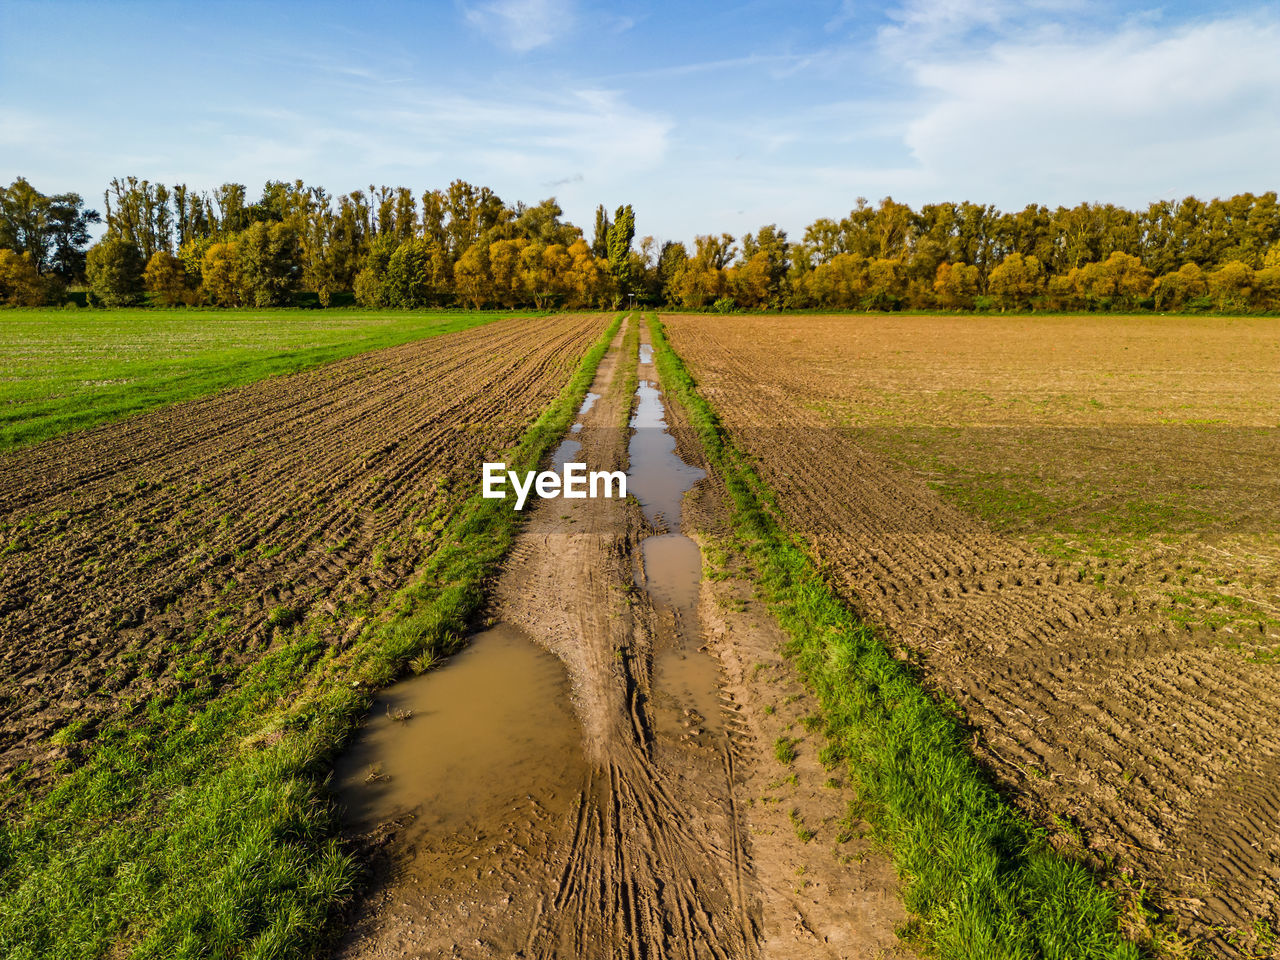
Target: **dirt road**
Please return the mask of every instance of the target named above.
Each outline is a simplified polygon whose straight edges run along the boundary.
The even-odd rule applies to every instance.
[[[571,785],[563,780],[566,762],[553,777],[530,774],[505,811],[472,823],[466,835],[422,828],[432,810],[411,811],[369,834],[381,847],[385,871],[339,953],[342,958],[424,957],[632,957],[636,958],[881,957],[905,955],[893,931],[903,917],[891,866],[841,821],[848,799],[816,761],[817,747],[799,733],[796,760],[786,766],[773,756],[775,731],[794,729],[811,707],[777,651],[782,640],[764,613],[748,600],[750,586],[730,581],[699,587],[700,564],[694,564],[692,584],[671,584],[666,563],[643,544],[647,538],[681,531],[669,505],[660,515],[630,500],[541,500],[534,509],[497,586],[492,618],[505,636],[516,630],[561,663],[581,732],[581,765]],[[624,349],[624,330],[597,372],[593,402],[571,439],[590,470],[640,470],[640,449],[626,424],[634,403],[635,341]],[[699,487],[700,506],[684,531],[717,525],[715,478]],[[354,771],[342,786],[353,802],[378,783]],[[654,395],[655,369],[648,362],[638,366],[639,392]],[[685,436],[678,449],[687,461],[697,454]],[[667,422],[680,435],[679,411],[666,410]],[[412,738],[416,720],[409,718],[402,728]]]

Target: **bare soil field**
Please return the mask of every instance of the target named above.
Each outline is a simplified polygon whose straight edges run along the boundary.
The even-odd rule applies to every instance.
[[[581,730],[582,757],[563,772],[508,770],[509,785],[484,785],[472,810],[442,825],[429,803],[373,827],[365,838],[385,863],[374,892],[359,909],[338,955],[346,960],[415,956],[467,957],[878,958],[909,956],[894,930],[905,918],[891,864],[845,821],[847,797],[817,761],[817,743],[800,723],[810,704],[780,653],[781,635],[766,613],[741,598],[751,587],[733,582],[702,583],[700,562],[689,571],[655,560],[646,541],[717,526],[719,493],[713,478],[696,488],[694,517],[680,517],[681,484],[659,491],[666,509],[637,483],[630,499],[538,500],[495,586],[490,622],[503,643],[529,642],[554,655],[562,669]],[[567,452],[598,470],[628,470],[636,477],[665,431],[627,429],[636,396],[656,398],[653,364],[637,361],[635,319],[603,361]],[[359,768],[343,772],[344,794],[353,808],[408,772]],[[669,403],[665,415],[681,458],[697,467],[701,455]],[[774,737],[785,731],[795,735],[795,753],[785,763],[774,756]],[[373,709],[372,718],[399,702],[393,687]],[[484,634],[475,639],[476,656],[497,638]],[[405,738],[414,738],[416,715],[403,722]],[[493,795],[507,793],[506,807],[491,809]],[[364,760],[375,755],[359,743],[352,751]],[[442,682],[456,666],[448,663],[437,673]]]
[[[0,457],[0,773],[6,777],[5,802],[21,799],[75,762],[81,745],[106,716],[141,712],[156,694],[211,697],[291,625],[315,614],[333,616],[338,650],[410,573],[440,530],[439,495],[452,485],[472,483],[482,460],[508,446],[555,396],[606,322],[598,316],[514,320],[353,357],[300,375],[267,381],[52,441]]]
[[[673,344],[738,442],[756,458],[789,526],[802,535],[833,585],[919,669],[925,684],[971,726],[975,751],[995,780],[1067,853],[1084,857],[1117,883],[1144,887],[1189,938],[1216,955],[1271,956],[1280,924],[1280,697],[1274,656],[1280,647],[1280,496],[1280,334],[1273,320],[1203,318],[683,316],[663,317]]]

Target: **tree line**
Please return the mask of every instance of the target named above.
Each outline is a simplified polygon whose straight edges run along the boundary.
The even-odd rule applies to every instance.
[[[632,207],[597,208],[591,239],[565,219],[554,197],[532,206],[506,203],[491,190],[462,181],[419,194],[405,187],[371,187],[334,197],[322,188],[270,180],[253,203],[240,183],[205,192],[128,177],[110,181],[100,215],[75,194],[43,195],[22,177],[0,190],[0,304],[35,305],[62,302],[69,286],[87,286],[89,302],[104,306],[138,305],[284,306],[305,299],[325,307],[343,296],[367,307],[613,307],[629,301],[694,309],[982,309],[1280,311],[1280,209],[1275,192],[1209,200],[1158,201],[1139,211],[1102,203],[1052,209],[1034,204],[1012,214],[970,202],[927,204],[917,210],[888,198],[873,206],[860,197],[847,216],[810,223],[797,243],[774,224],[737,238],[726,233],[697,236],[691,245],[636,237]],[[106,224],[101,240],[88,246],[94,224]]]

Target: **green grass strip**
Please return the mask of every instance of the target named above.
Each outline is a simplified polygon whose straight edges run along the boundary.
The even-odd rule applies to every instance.
[[[513,541],[522,518],[507,501],[482,499],[477,478],[464,478],[441,512],[439,545],[414,582],[391,602],[388,615],[371,622],[345,653],[334,650],[335,619],[293,625],[273,650],[246,670],[229,692],[211,685],[199,661],[182,661],[188,690],[149,699],[96,734],[82,763],[13,820],[0,825],[0,955],[10,960],[112,958],[298,958],[312,955],[325,941],[334,912],[355,890],[360,869],[342,849],[326,780],[335,757],[364,718],[376,689],[457,649],[485,600],[487,586]],[[623,321],[619,315],[587,353],[559,395],[504,456],[512,469],[531,470],[544,461],[573,421],[601,360]]]
[[[157,406],[188,400],[271,377],[295,373],[356,354],[473,327],[501,318],[541,315],[536,313],[415,311],[354,311],[130,309],[108,311],[35,309],[0,311],[0,416],[0,452],[64,433],[120,419]]]
[[[820,699],[827,724],[828,757],[844,761],[859,795],[859,809],[891,852],[904,883],[904,898],[923,946],[949,960],[1135,960],[1140,951],[1119,934],[1116,899],[1081,865],[1056,854],[1044,835],[1001,799],[967,748],[967,737],[957,722],[941,710],[866,624],[861,624],[825,582],[799,541],[779,523],[775,498],[704,399],[680,357],[670,347],[660,320],[649,318],[659,373],[665,390],[681,403],[731,498],[735,534],[754,566],[763,598],[789,637],[787,653]]]

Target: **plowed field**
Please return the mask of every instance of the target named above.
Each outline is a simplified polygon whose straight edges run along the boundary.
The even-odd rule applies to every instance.
[[[334,617],[338,648],[432,548],[443,492],[453,484],[473,483],[481,461],[512,443],[559,391],[605,323],[602,318],[561,316],[510,321],[350,358],[313,371],[174,406],[6,455],[0,467],[0,774],[8,775],[10,803],[70,764],[105,716],[144,710],[155,694],[213,696],[272,643],[277,632],[316,613]]]
[[[790,528],[802,534],[832,583],[918,667],[934,694],[955,703],[991,776],[1062,846],[1116,876],[1146,884],[1182,929],[1217,954],[1263,950],[1280,922],[1280,698],[1276,591],[1280,353],[1273,322],[1209,318],[866,318],[665,316],[671,341],[736,439],[757,459]]]

